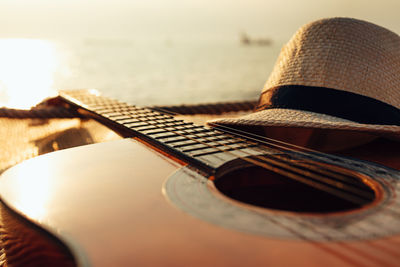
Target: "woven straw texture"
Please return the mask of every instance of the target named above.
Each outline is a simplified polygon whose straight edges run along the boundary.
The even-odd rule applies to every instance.
[[[243,116],[239,118],[233,118],[217,119],[209,121],[208,123],[228,124],[235,125],[273,126],[284,127],[305,127],[314,128],[337,129],[357,131],[376,132],[385,132],[396,135],[400,133],[400,127],[396,126],[365,124],[355,123],[351,121],[323,114],[319,114],[311,112],[287,109],[267,109],[251,114]]]
[[[282,85],[299,85],[325,87],[352,92],[374,98],[400,108],[400,36],[386,29],[368,22],[347,18],[322,19],[306,25],[300,28],[286,45],[282,49],[271,75],[265,85],[263,91]]]
[[[298,85],[330,88],[354,93],[376,99],[400,109],[400,36],[386,29],[368,22],[349,18],[332,18],[315,21],[300,28],[286,45],[282,49],[272,72],[263,89],[263,93],[273,88],[286,85]],[[318,113],[272,108],[238,118],[229,118],[211,121],[211,123],[241,125],[301,127],[337,129],[374,132],[380,134],[388,134],[392,136],[400,136],[400,126],[363,124]],[[260,97],[259,107],[270,99]]]

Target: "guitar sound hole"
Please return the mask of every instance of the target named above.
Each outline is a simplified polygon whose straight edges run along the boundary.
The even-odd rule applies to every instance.
[[[374,201],[375,197],[375,192],[371,188],[355,177],[351,178],[350,184],[365,192],[368,197],[363,197],[361,202],[355,203],[335,194],[329,193],[324,190],[320,190],[289,178],[269,171],[259,167],[250,167],[234,171],[216,179],[214,182],[217,189],[230,198],[249,204],[264,208],[287,211],[307,213],[326,213],[343,211],[347,211],[360,208]]]

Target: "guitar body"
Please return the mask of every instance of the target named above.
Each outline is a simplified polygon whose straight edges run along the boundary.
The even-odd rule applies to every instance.
[[[132,130],[138,137],[58,151],[29,160],[6,171],[0,179],[0,198],[8,209],[33,225],[20,233],[18,239],[30,244],[37,240],[28,231],[38,229],[62,242],[71,253],[74,263],[79,266],[329,266],[400,266],[400,226],[399,171],[376,164],[317,153],[301,153],[255,145],[218,132],[192,125],[152,111],[140,109],[105,99],[97,99],[85,94],[76,96],[105,119],[110,120],[124,131]],[[37,248],[30,250],[30,254],[46,256],[50,253]],[[314,191],[309,191],[310,180],[321,179]],[[24,259],[26,255],[17,247],[13,256]],[[367,200],[354,206],[338,203],[359,202],[360,197]],[[289,176],[293,183],[283,183]],[[220,150],[218,142],[228,149]],[[19,230],[11,224],[11,231]],[[340,195],[332,201],[331,195]]]
[[[186,167],[132,139],[125,139],[106,143],[86,146],[53,153],[30,160],[6,172],[0,182],[0,193],[6,205],[58,238],[68,246],[79,266],[252,266],[293,266],[297,265],[318,266],[395,266],[399,263],[393,259],[393,244],[399,244],[400,236],[392,236],[375,240],[357,240],[334,242],[312,242],[305,240],[294,240],[255,234],[224,227],[191,216],[172,205],[163,191],[163,186],[170,176]],[[265,210],[272,215],[279,212]],[[230,204],[240,206],[232,201]]]

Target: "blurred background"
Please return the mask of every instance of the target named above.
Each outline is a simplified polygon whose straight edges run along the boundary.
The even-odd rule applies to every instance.
[[[381,0],[377,1],[353,0],[162,0],[8,0],[0,0],[0,107],[27,108],[56,93],[57,89],[71,89],[94,88],[109,96],[140,106],[244,100],[256,99],[273,66],[281,47],[301,25],[323,17],[343,16],[363,19],[385,27],[400,34],[400,0]]]

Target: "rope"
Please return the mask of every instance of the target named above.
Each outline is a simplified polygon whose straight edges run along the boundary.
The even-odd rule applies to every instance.
[[[51,118],[73,118],[82,117],[82,116],[75,112],[69,110],[63,107],[46,107],[44,108],[35,108],[28,110],[13,109],[5,108],[0,108],[0,117],[11,118],[44,118],[42,119]]]
[[[242,101],[238,102],[232,102],[218,103],[204,104],[186,105],[164,106],[156,106],[150,107],[150,109],[164,113],[168,113],[169,112],[175,114],[187,115],[202,114],[221,114],[229,112],[250,111],[256,106],[257,101]],[[43,107],[35,107],[29,110],[25,110],[5,108],[0,108],[0,117],[13,118],[76,118],[78,117],[82,118],[82,116],[76,112],[70,110],[61,106],[47,106]]]
[[[214,114],[216,115],[231,112],[248,111],[253,110],[257,103],[257,101],[241,101],[239,102],[227,102],[223,103],[203,104],[187,105],[165,106],[158,106],[150,107],[150,109],[163,113],[169,112],[175,114],[185,115],[204,114]]]

